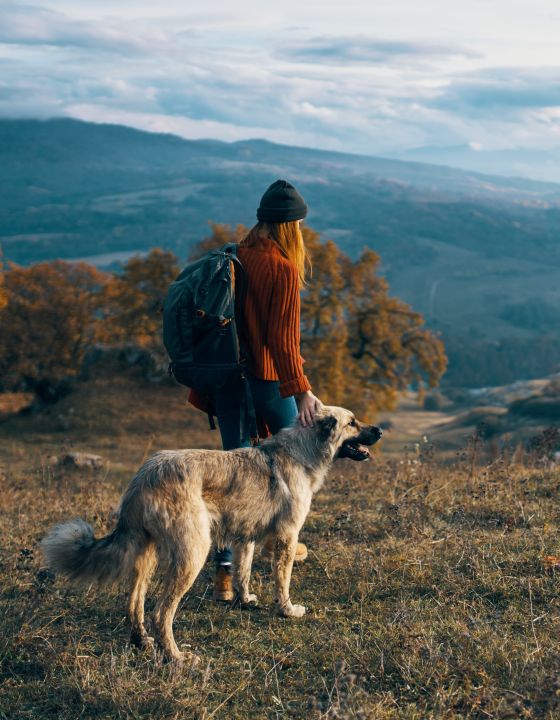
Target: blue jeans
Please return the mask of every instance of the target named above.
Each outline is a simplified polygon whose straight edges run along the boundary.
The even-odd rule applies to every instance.
[[[292,424],[298,413],[294,396],[284,398],[280,396],[278,381],[266,381],[247,374],[253,398],[256,414],[265,422],[272,434]],[[236,382],[215,393],[215,407],[224,450],[250,446],[250,437],[241,437],[240,428],[240,419],[242,395],[241,383]],[[217,565],[232,564],[232,548],[216,549],[215,560]]]

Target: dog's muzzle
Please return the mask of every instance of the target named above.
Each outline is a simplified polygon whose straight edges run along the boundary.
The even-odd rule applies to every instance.
[[[346,440],[341,446],[336,454],[336,458],[348,458],[357,461],[363,461],[370,458],[370,452],[366,446],[372,446],[382,437],[382,430],[375,426],[370,426],[363,429],[357,437]]]

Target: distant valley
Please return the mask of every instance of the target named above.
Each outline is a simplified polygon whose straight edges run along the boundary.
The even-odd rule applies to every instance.
[[[173,136],[147,133],[123,127],[59,119],[46,121],[0,120],[0,241],[5,260],[25,264],[56,257],[89,259],[100,265],[111,265],[157,245],[171,250],[184,260],[192,244],[208,233],[208,222],[252,225],[260,195],[269,183],[282,176],[295,182],[311,208],[306,222],[355,257],[364,246],[379,252],[391,290],[425,314],[427,322],[448,340],[454,366],[472,350],[475,356],[502,352],[502,357],[492,357],[488,371],[479,376],[491,383],[502,362],[505,375],[495,381],[510,382],[517,373],[525,378],[560,368],[560,245],[560,185],[515,178],[489,176],[443,166],[359,156],[277,145],[263,141],[226,142],[185,140]],[[545,343],[541,361],[530,363],[526,356],[536,339]]]

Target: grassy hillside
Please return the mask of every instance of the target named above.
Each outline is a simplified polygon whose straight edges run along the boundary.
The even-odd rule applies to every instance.
[[[37,542],[54,522],[71,517],[85,517],[101,535],[110,528],[120,495],[138,465],[152,450],[182,446],[216,446],[218,437],[205,428],[204,417],[184,407],[185,392],[168,385],[146,385],[133,375],[101,375],[46,412],[17,417],[0,424],[2,488],[0,570],[0,717],[13,719],[140,718],[360,718],[423,720],[427,718],[557,718],[560,712],[558,635],[560,611],[557,571],[560,519],[558,504],[560,477],[558,468],[516,464],[508,457],[481,465],[476,447],[468,444],[445,466],[434,453],[382,455],[363,465],[340,460],[316,500],[301,537],[311,548],[309,560],[294,571],[292,597],[308,606],[308,614],[297,623],[275,618],[270,611],[272,592],[269,564],[256,558],[253,583],[262,607],[246,611],[215,605],[211,600],[212,564],[208,564],[179,609],[174,630],[179,643],[200,651],[202,662],[197,670],[177,673],[128,647],[123,590],[81,590],[42,571]],[[105,460],[98,471],[56,467],[50,457],[69,449],[98,453]],[[153,591],[147,601],[148,612],[153,609]]]

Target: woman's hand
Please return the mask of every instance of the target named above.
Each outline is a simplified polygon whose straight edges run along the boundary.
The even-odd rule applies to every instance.
[[[299,411],[298,418],[302,426],[307,427],[313,425],[313,419],[315,414],[323,405],[321,401],[310,391],[305,392],[295,396]]]

